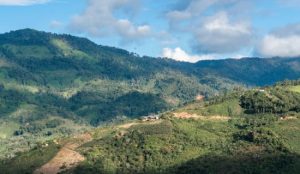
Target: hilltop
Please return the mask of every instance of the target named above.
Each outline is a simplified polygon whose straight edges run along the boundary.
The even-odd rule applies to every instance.
[[[300,59],[296,58],[283,59],[278,58],[270,59],[254,58],[201,61],[194,64],[176,61],[164,58],[141,57],[122,49],[98,45],[86,39],[69,35],[61,35],[28,29],[24,29],[5,33],[0,35],[0,74],[3,104],[0,109],[1,117],[6,117],[16,111],[30,106],[35,107],[38,112],[41,108],[50,109],[58,116],[66,117],[71,115],[76,118],[80,118],[94,125],[117,118],[129,117],[134,118],[152,113],[158,113],[194,100],[197,95],[202,95],[206,97],[210,97],[231,89],[237,86],[260,86],[272,84],[278,81],[288,79],[298,79],[300,75]]]
[[[39,147],[3,163],[8,168],[7,173],[43,171],[43,166],[55,164],[62,173],[190,173],[296,173],[300,170],[300,148],[299,144],[300,138],[300,133],[299,129],[300,121],[299,105],[293,105],[300,102],[299,81],[288,81],[271,86],[247,90],[241,89],[207,100],[193,102],[175,110],[161,114],[159,119],[146,120],[132,120],[125,123],[114,124],[93,129],[85,133],[85,137],[92,137],[82,145],[81,136],[77,135],[78,146],[73,150],[82,155],[83,159],[70,166],[53,162],[61,152],[62,148],[56,146],[66,147],[76,142],[76,138],[65,139],[56,144],[50,140],[47,147]],[[252,103],[253,107],[249,107],[248,102]],[[42,156],[35,155],[38,153],[45,154]]]
[[[272,84],[280,80],[289,79],[296,79],[300,77],[300,58],[275,58],[271,59],[255,58],[233,59],[202,61],[194,64],[183,62],[179,62],[165,58],[142,57],[125,50],[96,44],[87,39],[64,34],[49,33],[30,29],[24,29],[0,34],[0,145],[1,158],[12,157],[18,152],[26,151],[37,146],[42,142],[80,133],[99,125],[122,122],[144,116],[163,113],[169,110],[174,109],[192,101],[198,96],[209,98],[234,89]]]

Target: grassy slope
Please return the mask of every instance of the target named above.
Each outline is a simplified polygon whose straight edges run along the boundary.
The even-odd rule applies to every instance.
[[[2,120],[0,124],[0,140],[3,139],[5,139],[9,137],[13,136],[15,129],[16,131],[19,127],[19,124],[13,122],[9,122],[5,121]]]
[[[200,94],[204,94],[208,96],[218,92],[219,89],[232,88],[236,83],[226,79],[214,77],[209,78],[214,81],[209,84],[200,82],[200,79],[205,79],[205,76],[199,77],[191,73],[192,64],[186,63],[181,63],[166,59],[156,59],[137,56],[124,50],[108,47],[98,45],[86,39],[65,35],[59,35],[27,29],[0,34],[0,86],[6,90],[12,90],[12,93],[18,93],[22,96],[35,96],[31,99],[25,97],[21,102],[24,104],[40,103],[36,106],[38,110],[50,109],[54,111],[71,113],[75,117],[81,117],[95,125],[105,121],[109,121],[119,116],[135,117],[160,112],[188,101],[193,100],[196,95]],[[131,99],[123,99],[134,92],[138,92],[142,96],[133,100],[139,100],[137,103],[148,105],[147,110],[130,103]],[[8,112],[15,112],[20,107],[10,103],[6,105],[13,106]],[[0,102],[3,103],[13,94],[8,94],[8,96],[0,97]],[[35,100],[36,95],[43,95],[43,102]],[[156,102],[146,99],[153,99],[160,103],[162,107],[157,107]],[[7,107],[0,108],[0,113],[3,109],[8,117]],[[53,105],[58,102],[54,100],[62,102],[59,107]],[[110,111],[110,107],[114,107],[114,111]],[[54,102],[45,104],[49,100]]]
[[[297,119],[292,119],[279,122],[276,124],[275,125],[272,129],[273,130],[281,137],[286,141],[291,151],[295,153],[300,154],[300,143],[299,145],[300,139],[300,120],[299,118]]]
[[[293,91],[295,92],[299,92],[300,94],[300,85],[296,86],[294,86],[289,89]]]
[[[26,153],[21,154],[16,158],[12,158],[14,159],[4,161],[0,161],[0,168],[1,172],[8,174],[27,174],[33,173],[33,171],[37,168],[41,166],[53,158],[59,150],[60,146],[57,145],[53,143],[49,143],[47,147],[39,147],[30,151]]]
[[[300,133],[298,129],[300,125],[299,119],[295,120],[283,120],[272,122],[263,128],[272,131],[272,135],[265,139],[278,143],[264,142],[250,142],[235,136],[244,131],[235,125],[242,124],[245,118],[241,118],[229,121],[191,120],[186,120],[170,118],[156,123],[144,123],[137,121],[131,127],[111,126],[96,129],[94,132],[94,140],[82,146],[79,151],[88,159],[76,168],[64,173],[156,173],[190,173],[202,171],[202,173],[231,173],[296,173],[300,169],[299,146],[299,138]],[[19,171],[32,171],[51,159],[57,151],[51,144],[48,148],[40,148],[21,155],[14,159],[7,162],[2,165],[7,173],[22,173]],[[280,150],[283,146],[287,150]],[[31,159],[24,162],[20,162],[26,159]],[[19,166],[17,167],[8,167],[9,166]]]
[[[56,115],[47,115],[45,114],[43,119],[38,119],[34,121],[26,122],[22,124],[18,120],[26,120],[26,115],[27,109],[34,109],[31,107],[23,107],[22,110],[17,111],[20,113],[15,113],[11,115],[11,118],[7,119],[0,119],[1,124],[0,125],[0,159],[8,157],[13,157],[17,153],[27,151],[31,149],[36,147],[39,143],[47,141],[62,138],[60,137],[70,136],[90,129],[90,127],[83,123],[77,122],[73,120],[69,119],[64,119]],[[15,135],[16,131],[23,133],[17,136]]]
[[[173,120],[165,120],[158,124],[149,124],[135,125],[128,129],[118,129],[104,136],[99,133],[94,137],[96,140],[83,146],[81,150],[87,157],[87,161],[75,171],[78,172],[88,172],[93,173],[99,171],[113,172],[122,171],[126,173],[135,172],[150,172],[165,171],[166,168],[178,165],[190,159],[198,157],[201,154],[205,154],[209,152],[211,147],[221,142],[225,142],[228,137],[228,132],[231,132],[231,127],[221,122],[203,122],[172,119]],[[86,170],[90,167],[94,169],[90,171]],[[103,131],[102,128],[96,131]]]
[[[186,106],[177,110],[177,112],[187,112],[191,114],[197,114],[203,116],[231,116],[240,115],[243,111],[243,110],[239,105],[239,100],[236,98],[228,100],[227,100],[223,102],[210,105],[206,106],[203,102],[198,102],[190,104],[189,104]]]
[[[244,115],[239,103],[238,95],[221,96],[217,101],[212,100],[209,105],[207,102],[199,102],[191,103],[173,112],[178,113],[185,112],[202,116],[207,116],[207,120],[199,119],[177,119],[172,117],[170,113],[166,114],[162,123],[158,124],[146,124],[134,125],[128,128],[110,130],[105,135],[101,133],[105,129],[97,129],[94,141],[82,147],[81,151],[88,159],[72,172],[79,173],[93,173],[98,172],[111,173],[200,173],[297,173],[300,169],[300,129],[299,131],[300,121],[299,116],[294,116],[281,120],[274,116],[266,114],[261,116],[251,115]],[[209,120],[210,116],[217,116],[231,116],[230,121],[220,120]]]
[[[184,112],[209,117],[205,120],[201,119],[178,119],[173,117],[171,113],[165,113],[162,120],[154,122],[129,121],[129,123],[118,125],[112,125],[96,129],[92,131],[94,140],[82,146],[79,150],[87,159],[76,168],[64,173],[200,173],[237,173],[297,173],[300,169],[300,132],[298,128],[300,127],[300,119],[296,115],[285,120],[276,119],[276,117],[268,115],[262,116],[249,115],[241,116],[242,111],[236,97],[220,97],[220,100],[212,101],[210,105],[205,102],[198,102],[186,105],[186,106],[173,112],[177,113]],[[221,115],[228,116],[228,110],[237,111],[232,114],[230,120],[210,120],[209,116]],[[40,157],[36,156],[32,156],[32,162],[26,164],[36,166],[34,161],[38,161]],[[14,160],[17,160],[23,156],[19,156]]]
[[[207,78],[211,71],[205,67],[209,65],[197,66],[194,70],[194,65],[163,59],[154,59],[137,57],[123,50],[96,45],[84,39],[63,35],[55,35],[33,31],[21,31],[0,36],[0,78],[5,90],[1,89],[1,117],[8,118],[8,124],[0,124],[0,130],[5,130],[0,134],[1,156],[3,151],[10,153],[22,146],[21,152],[24,146],[30,148],[35,146],[37,142],[56,138],[56,135],[63,136],[72,132],[61,127],[52,129],[44,128],[36,134],[17,137],[10,137],[19,125],[24,127],[28,123],[42,125],[49,121],[47,117],[75,118],[79,116],[97,123],[117,115],[121,116],[125,113],[134,117],[164,110],[168,107],[140,112],[152,107],[148,105],[158,103],[159,106],[164,102],[176,105],[193,99],[196,94],[203,93],[207,95],[215,94],[217,90],[230,88],[235,84],[226,77],[222,78],[211,75]],[[157,170],[157,160],[163,164],[162,169],[176,165],[186,161],[203,153],[212,152],[204,150],[219,143],[211,142],[211,138],[222,141],[232,140],[232,135],[237,129],[229,123],[219,128],[218,122],[209,122],[201,127],[197,127],[202,121],[173,120],[164,126],[159,127],[136,127],[128,132],[125,137],[137,141],[144,136],[137,132],[149,129],[151,135],[144,137],[150,145],[157,147],[152,163],[145,163],[150,171],[155,166],[153,170]],[[180,110],[201,115],[225,115],[238,116],[242,111],[235,98],[224,102],[202,107],[199,103],[190,105]],[[122,146],[133,144],[132,149],[123,151],[119,159],[109,159],[116,161],[106,163],[114,170],[120,170],[120,166],[128,165],[122,163],[128,154],[135,153],[135,146],[137,142],[130,142]],[[119,141],[108,138],[99,141],[112,143],[105,145],[107,155],[119,153],[114,148],[114,143]],[[195,137],[191,140],[201,140],[205,136],[203,148],[199,148],[197,144],[192,144],[185,149],[185,142],[190,141],[189,134]],[[203,62],[223,67],[223,72],[233,69],[224,61]],[[161,127],[170,128],[162,136],[150,130],[161,130]],[[284,66],[288,73],[277,73],[281,74],[292,74],[290,78],[297,78],[297,73]],[[162,151],[158,150],[166,146],[165,152],[169,152],[168,159],[161,156]],[[75,131],[80,125],[73,123],[65,124],[65,128],[74,126]],[[131,166],[135,158],[129,163],[128,170],[141,170]],[[54,131],[54,136],[48,137],[44,135],[49,131]],[[135,114],[129,113],[135,109],[143,114]],[[139,101],[131,96],[138,98],[155,99]],[[234,61],[237,66],[247,60]],[[224,134],[218,135],[223,130],[229,132],[228,136]],[[273,69],[272,72],[266,72],[264,76],[271,74],[278,71]],[[178,155],[179,161],[174,160],[174,154]],[[249,79],[249,84],[257,84],[256,82]],[[214,151],[219,151],[223,152],[222,148],[215,148]],[[291,59],[292,63],[297,65],[297,60]],[[133,91],[137,91],[140,95],[132,95]],[[98,153],[91,161],[98,159]],[[199,136],[191,133],[199,131]],[[139,154],[144,154],[144,151],[139,149]],[[279,62],[282,60],[272,59],[272,61]],[[278,133],[284,128],[278,127]],[[167,139],[173,142],[163,143]],[[39,156],[35,156],[33,160],[38,160]],[[184,152],[177,153],[177,148]],[[274,79],[263,83],[274,82]],[[247,70],[246,76],[251,78]],[[132,106],[132,98],[136,105]],[[294,142],[293,148],[298,149]],[[117,134],[111,133],[111,138]],[[121,137],[121,141],[128,141]],[[194,132],[189,132],[190,128]],[[210,68],[214,70],[219,68]],[[287,77],[278,77],[282,79]]]
[[[199,94],[211,96],[217,93],[221,90],[232,89],[237,83],[242,82],[249,85],[263,85],[284,79],[294,79],[300,76],[298,69],[299,59],[254,59],[232,60],[205,61],[194,64],[173,61],[168,59],[158,59],[137,56],[124,50],[97,45],[89,40],[68,35],[60,35],[26,29],[3,34],[0,35],[0,79],[4,87],[25,93],[35,94],[39,93],[55,95],[66,99],[70,107],[64,107],[65,110],[71,111],[76,115],[96,124],[112,119],[116,116],[126,116],[131,117],[142,116],[141,113],[156,113],[192,100]],[[161,102],[165,102],[164,107],[158,108],[150,105],[151,101],[139,101],[148,104],[151,109],[146,112],[125,113],[131,107],[130,103],[122,103],[116,108],[121,108],[117,113],[105,112],[112,106],[116,105],[115,100],[132,92],[136,92],[156,95]],[[103,107],[108,102],[109,106]],[[259,67],[270,67],[265,69]]]
[[[242,139],[237,139],[236,135],[243,131],[234,125],[243,122],[244,118],[239,118],[241,119],[227,122],[222,121],[196,120],[182,120],[178,119],[164,120],[161,124],[135,125],[128,129],[118,129],[106,134],[104,137],[101,133],[94,137],[96,140],[82,147],[81,151],[88,159],[73,172],[78,173],[93,173],[97,172],[112,173],[116,173],[120,172],[125,173],[172,173],[176,172],[183,173],[191,173],[193,169],[196,171],[201,168],[204,173],[219,173],[227,169],[230,173],[243,173],[241,167],[246,167],[248,173],[263,171],[267,173],[273,172],[272,168],[277,167],[279,173],[285,171],[291,173],[295,173],[300,166],[298,154],[300,132],[296,130],[288,131],[284,133],[278,133],[286,130],[283,125],[290,125],[289,121],[279,121],[271,124],[264,128],[273,132],[268,138],[270,141],[279,142],[283,139],[285,144],[277,143],[253,142]],[[289,160],[287,166],[278,167],[277,163],[284,163],[284,159]],[[283,147],[289,149],[286,151],[278,150]],[[299,120],[293,124],[300,126]],[[204,159],[203,164],[191,160],[202,161]],[[261,158],[255,160],[255,156],[260,156]],[[225,163],[218,161],[224,159]],[[235,168],[230,168],[230,166],[235,166]],[[250,164],[241,164],[244,162]],[[185,166],[190,164],[190,167]],[[104,130],[99,129],[100,132]],[[230,155],[232,159],[229,159]]]

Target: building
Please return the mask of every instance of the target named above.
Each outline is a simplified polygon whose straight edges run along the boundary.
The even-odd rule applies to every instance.
[[[145,116],[141,118],[143,122],[144,121],[153,121],[158,120],[161,118],[157,115],[151,115],[149,116]]]

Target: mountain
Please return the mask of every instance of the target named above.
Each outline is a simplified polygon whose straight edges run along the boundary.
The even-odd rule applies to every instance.
[[[199,95],[203,95],[207,97],[213,96],[222,91],[230,90],[237,86],[251,86],[272,84],[280,80],[289,79],[296,79],[300,77],[300,59],[296,58],[284,59],[275,58],[269,59],[250,58],[237,60],[233,59],[206,61],[201,61],[195,64],[180,62],[164,58],[141,57],[135,54],[121,49],[98,45],[84,38],[75,37],[70,35],[61,35],[43,32],[30,29],[25,29],[5,33],[0,35],[0,58],[1,100],[2,104],[0,108],[1,117],[8,117],[13,113],[25,107],[34,107],[36,112],[47,111],[42,114],[38,114],[31,110],[31,114],[19,114],[29,121],[32,116],[34,120],[41,115],[49,115],[49,111],[58,116],[77,118],[87,121],[94,125],[116,118],[124,118],[124,116],[133,118],[167,110],[192,100]]]
[[[98,45],[84,38],[75,37],[70,35],[62,35],[27,29],[0,34],[0,146],[1,158],[13,157],[19,152],[27,151],[37,146],[42,142],[59,138],[63,136],[71,136],[91,129],[91,125],[96,126],[106,124],[110,122],[121,122],[125,120],[153,114],[162,113],[194,100],[198,96],[204,96],[209,98],[227,91],[245,86],[252,86],[272,84],[280,80],[289,79],[296,79],[300,77],[300,59],[296,58],[282,59],[278,58],[270,59],[251,58],[202,61],[195,64],[175,61],[170,59],[162,58],[141,57],[133,53],[120,49]]]
[[[295,80],[299,78],[300,74],[300,58],[244,58],[239,60],[233,59],[215,60],[205,61],[201,61],[195,64],[197,70],[197,74],[202,75],[206,75],[213,74],[218,77],[220,77],[244,84],[252,86],[260,86],[271,85],[279,81],[290,79]]]
[[[194,99],[198,95],[210,96],[221,90],[232,88],[236,83],[228,79],[215,77],[197,76],[192,68],[194,64],[177,62],[169,59],[164,59],[144,57],[140,57],[121,49],[97,45],[89,40],[68,35],[60,35],[37,31],[29,29],[25,29],[7,33],[0,35],[0,76],[3,93],[2,91],[3,106],[0,110],[2,117],[7,116],[27,105],[33,106],[40,110],[49,109],[57,115],[65,117],[70,116],[78,117],[88,121],[95,125],[113,118],[126,116],[135,117],[162,111]],[[210,84],[201,83],[200,80],[214,81]]]
[[[69,138],[46,142],[29,151],[9,160],[4,160],[0,166],[1,171],[7,173],[58,173],[102,173],[106,174],[121,173],[147,173],[151,174],[162,173],[176,173],[180,174],[187,173],[226,173],[230,174],[237,173],[285,173],[298,174],[300,169],[300,133],[299,129],[300,123],[300,112],[299,108],[300,98],[300,81],[288,81],[272,86],[247,90],[241,89],[208,100],[192,102],[175,110],[161,114],[159,118],[152,117],[96,128]],[[280,106],[286,106],[285,110],[275,110]],[[247,102],[253,104],[248,106]]]

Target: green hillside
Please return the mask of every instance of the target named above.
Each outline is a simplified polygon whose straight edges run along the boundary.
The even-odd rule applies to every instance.
[[[46,108],[58,113],[58,116],[70,115],[81,118],[94,126],[116,118],[134,118],[145,115],[162,112],[194,100],[197,95],[202,95],[210,97],[231,89],[237,86],[250,86],[271,84],[283,79],[295,79],[300,78],[299,59],[260,59],[254,58],[237,60],[233,59],[213,61],[202,61],[195,64],[174,61],[170,59],[160,58],[141,57],[133,53],[120,49],[98,45],[86,39],[67,35],[60,35],[27,29],[0,34],[0,80],[1,94],[0,117],[7,117],[18,109],[22,110],[24,105],[33,105],[38,109]],[[268,69],[260,67],[269,67]]]
[[[162,59],[138,56],[125,50],[97,45],[89,40],[68,35],[60,35],[27,29],[0,34],[0,80],[1,94],[0,117],[7,117],[18,110],[22,110],[24,105],[34,105],[37,110],[49,109],[64,118],[71,115],[80,118],[94,125],[117,118],[127,117],[134,118],[140,116],[164,111],[192,100],[198,95],[210,96],[224,90],[233,88],[237,83],[225,78],[198,76],[190,68],[194,65],[189,63],[181,63],[167,59]],[[206,81],[210,83],[200,81]]]
[[[220,96],[207,101],[203,101],[192,103],[174,111],[163,114],[162,119],[158,121],[142,122],[138,121],[129,127],[127,126],[117,126],[113,129],[108,127],[98,129],[94,131],[94,140],[82,146],[79,150],[87,158],[84,162],[71,171],[71,173],[297,173],[300,169],[300,147],[298,142],[300,141],[300,114],[299,110],[290,110],[278,113],[265,109],[265,112],[253,113],[247,112],[247,108],[239,104],[243,102],[244,98],[254,91],[270,91],[269,95],[278,95],[278,89],[281,93],[281,102],[293,102],[292,95],[299,105],[299,93],[288,93],[289,89],[296,87],[283,83],[275,86],[262,89],[252,90],[242,90]],[[259,106],[261,100],[253,99],[254,104]],[[262,105],[259,107],[270,107],[267,105]],[[291,97],[286,101],[285,97]]]
[[[273,86],[257,89],[246,90],[240,89],[208,100],[193,102],[175,110],[161,114],[160,119],[144,120],[132,120],[122,123],[107,125],[88,131],[88,134],[92,135],[92,139],[74,150],[85,156],[84,160],[70,167],[62,165],[60,171],[65,173],[191,173],[296,173],[300,171],[300,129],[300,112],[293,106],[293,102],[300,103],[299,93],[289,90],[297,87],[299,81],[286,82]],[[33,172],[42,165],[37,161],[44,161],[56,155],[52,153],[58,147],[49,146],[45,147],[39,147],[10,160],[2,161],[2,171],[9,173],[18,173],[20,168],[16,162],[26,157],[32,159],[22,165],[22,171]],[[269,107],[275,107],[277,103],[290,106],[289,110],[281,110],[277,112]],[[253,105],[261,109],[249,111],[249,106],[244,104],[246,99],[251,100]],[[49,154],[42,157],[34,156],[37,152]],[[74,141],[66,139],[59,146],[65,146],[65,141]]]
[[[120,49],[98,45],[86,39],[67,35],[60,35],[27,29],[0,34],[0,83],[2,92],[0,112],[2,117],[7,116],[20,108],[24,104],[34,105],[38,108],[45,107],[57,112],[67,112],[76,117],[80,117],[94,125],[117,118],[127,117],[134,118],[152,113],[162,112],[193,100],[198,95],[203,95],[207,97],[213,96],[221,92],[232,89],[236,86],[250,86],[271,84],[283,79],[295,79],[300,78],[299,59],[260,59],[256,58],[236,60],[232,59],[212,61],[202,61],[195,64],[174,61],[170,59],[160,58],[141,57],[133,53]],[[19,101],[7,99],[17,97]],[[146,105],[148,107],[140,107]]]
[[[300,85],[292,87],[291,86],[291,90],[295,92],[299,92],[300,94]]]
[[[82,148],[80,152],[84,152],[87,160],[74,171],[87,170],[93,170],[115,171],[124,170],[128,172],[157,171],[167,172],[177,166],[196,158],[203,154],[214,152],[207,147],[212,146],[218,154],[213,155],[227,155],[215,140],[225,141],[225,145],[236,146],[233,132],[239,131],[238,126],[227,120],[245,119],[245,115],[266,114],[285,116],[286,113],[296,115],[299,110],[299,101],[298,84],[287,81],[274,87],[267,88],[262,92],[258,90],[244,91],[248,88],[272,84],[285,79],[298,79],[300,75],[300,59],[296,58],[279,59],[281,58],[266,59],[254,58],[201,61],[195,64],[175,61],[167,58],[142,57],[121,49],[98,45],[86,39],[68,35],[60,35],[27,29],[0,34],[0,159],[4,160],[2,166],[9,166],[20,165],[24,159],[30,158],[20,171],[31,171],[53,157],[58,150],[52,141],[79,135],[87,131],[95,135],[90,147],[86,145],[87,149],[93,149],[98,152],[89,152]],[[132,124],[132,120],[149,115],[163,115],[171,110],[175,112],[174,116],[165,115],[159,124],[141,124],[134,122],[134,126],[121,131],[116,124]],[[277,121],[269,129],[273,131],[279,131],[279,135],[292,137],[293,132],[282,134],[279,130],[289,127],[285,124],[276,127]],[[205,150],[193,142],[185,149],[185,144],[189,138],[185,136],[191,136],[196,142],[199,137],[204,142]],[[111,169],[92,167],[98,161],[105,157],[108,161],[103,166],[111,166]],[[157,155],[151,158],[144,154],[145,147],[156,150],[150,152]],[[204,96],[205,102],[194,102],[197,96]],[[92,145],[97,143],[104,144],[105,149],[98,149]],[[160,150],[163,146],[169,154],[163,157]],[[135,144],[127,151],[125,147],[131,143],[131,138]],[[189,128],[194,132],[199,131],[199,135],[189,135]],[[120,147],[120,156],[116,159],[117,152],[115,146]],[[139,154],[132,158],[127,157],[129,153]],[[293,142],[290,146],[297,150],[297,143]],[[121,135],[119,142],[115,142],[115,137]],[[49,148],[43,149],[44,143],[48,144]],[[39,160],[39,153],[46,154]],[[105,127],[93,131],[96,126]],[[203,122],[209,125],[196,126]],[[147,136],[143,131],[148,131],[151,136]],[[219,130],[227,132],[219,135]],[[105,132],[104,136],[96,132]],[[128,158],[131,162],[123,163]],[[182,160],[176,162],[175,157]],[[95,158],[90,157],[97,153]],[[103,151],[103,156],[98,154]]]

